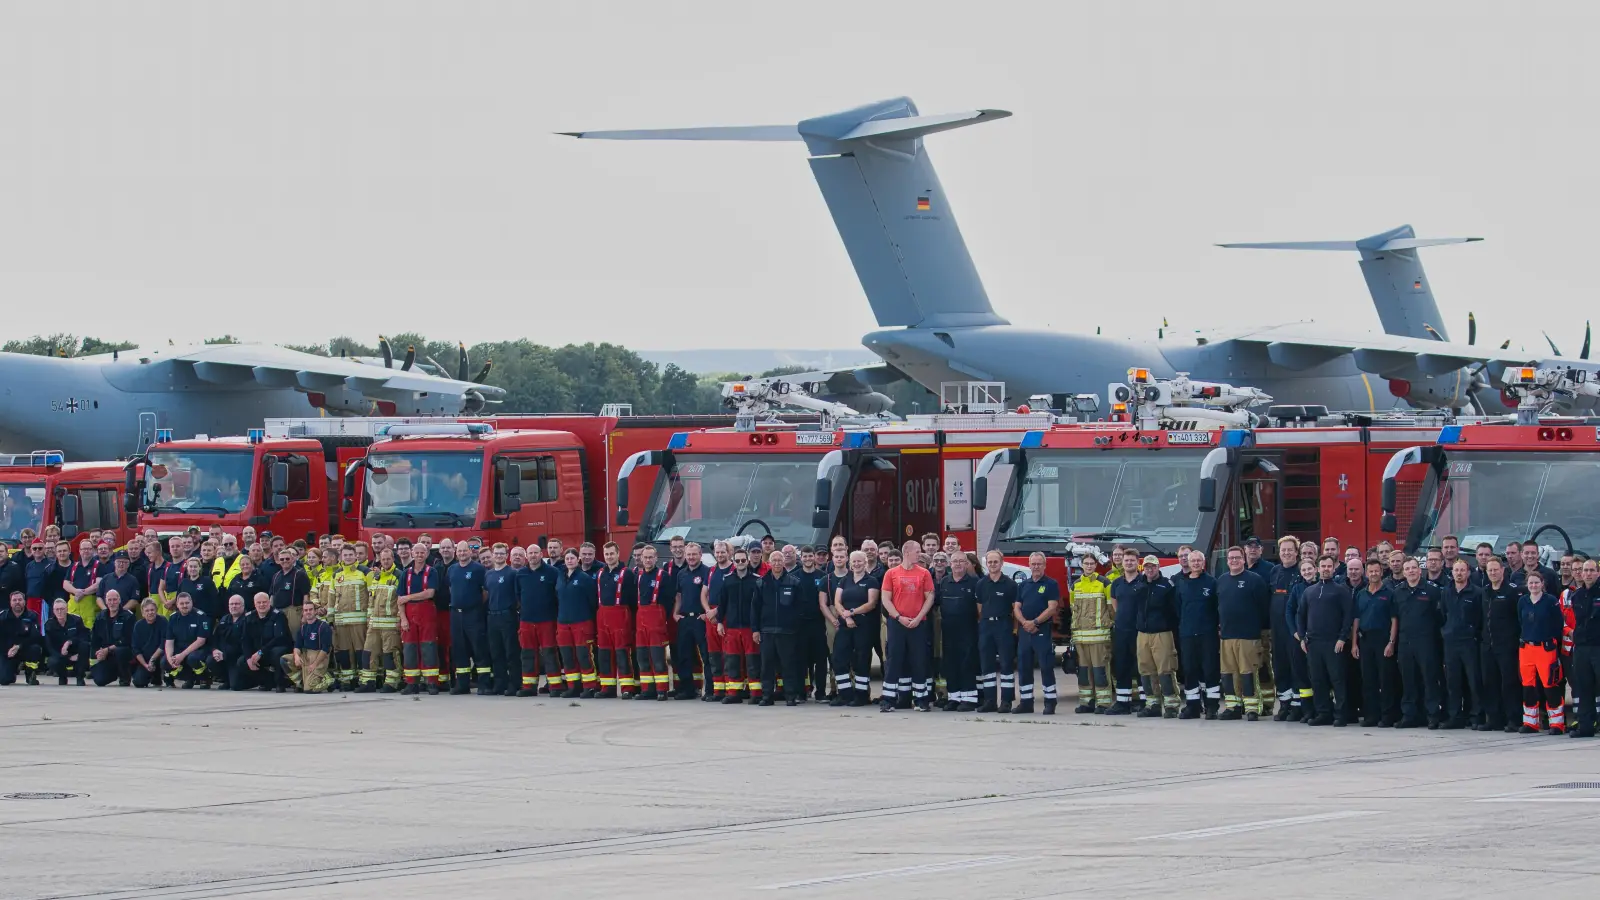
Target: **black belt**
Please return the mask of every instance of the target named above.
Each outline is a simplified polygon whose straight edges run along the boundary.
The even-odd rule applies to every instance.
[[[1008,617],[998,616],[990,616],[982,618],[982,621],[989,622],[1001,622],[1008,621]]]

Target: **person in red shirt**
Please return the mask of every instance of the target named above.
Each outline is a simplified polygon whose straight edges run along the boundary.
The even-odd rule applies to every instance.
[[[888,570],[883,577],[882,600],[888,627],[883,694],[880,712],[895,711],[897,696],[910,692],[919,711],[931,710],[930,656],[931,645],[927,632],[931,625],[927,620],[933,605],[934,585],[931,572],[918,564],[922,547],[917,541],[907,541],[902,548],[900,564]]]

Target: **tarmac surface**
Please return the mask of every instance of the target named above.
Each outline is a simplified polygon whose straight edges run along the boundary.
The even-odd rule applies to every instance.
[[[444,898],[986,897],[1407,897],[1511,896],[1527,887],[1577,897],[1600,891],[1600,741],[1451,731],[1309,728],[1298,724],[1144,720],[1063,714],[1052,717],[714,705],[694,702],[272,694],[58,687],[0,687],[0,898],[201,898],[246,896]],[[66,799],[11,799],[23,791],[77,794]]]

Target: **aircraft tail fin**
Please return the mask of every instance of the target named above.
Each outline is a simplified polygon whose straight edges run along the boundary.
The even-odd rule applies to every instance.
[[[1219,244],[1223,248],[1340,251],[1355,251],[1361,255],[1360,266],[1385,333],[1407,337],[1448,339],[1448,335],[1417,252],[1419,248],[1480,241],[1475,237],[1419,239],[1410,225],[1404,225],[1389,231],[1354,241],[1310,241]]]
[[[803,121],[793,126],[746,126],[616,131],[562,132],[583,139],[755,141],[804,141],[811,155],[810,166],[880,326],[953,327],[1007,323],[993,309],[922,142],[924,136],[1010,116],[1006,110],[980,110],[923,116],[909,98],[901,97]]]

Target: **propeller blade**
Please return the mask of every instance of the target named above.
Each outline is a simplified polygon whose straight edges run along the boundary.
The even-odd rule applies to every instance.
[[[481,384],[485,383],[485,380],[490,372],[492,367],[492,360],[487,360],[476,376],[472,379],[474,383]]]
[[[384,364],[385,368],[392,368],[393,360],[392,349],[386,337],[380,335],[379,344],[379,348]]]
[[[1585,330],[1583,343],[1578,358],[1588,360],[1591,347],[1591,327],[1590,322],[1586,320]]]
[[[1468,338],[1467,342],[1469,346],[1475,344],[1477,329],[1475,315],[1469,311],[1468,320]]]
[[[435,368],[435,373],[441,377],[446,377],[449,370],[444,366],[435,358],[430,355],[425,355],[424,359]]]
[[[414,345],[409,345],[405,356],[401,366],[401,371],[409,371],[415,362],[417,353]]]
[[[1553,354],[1557,356],[1561,356],[1563,355],[1559,349],[1554,343],[1547,333],[1542,332]]]
[[[1427,333],[1435,339],[1442,342],[1446,339],[1432,326],[1423,322],[1423,326]]]
[[[459,355],[456,380],[461,381],[467,381],[469,362],[467,351],[463,343],[458,343],[458,350]]]
[[[1509,348],[1511,342],[1509,338],[1501,344],[1499,350],[1505,350]]]

